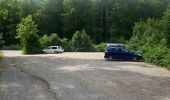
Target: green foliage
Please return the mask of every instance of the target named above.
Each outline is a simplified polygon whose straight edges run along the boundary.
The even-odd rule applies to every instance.
[[[0,69],[0,88],[1,90],[2,78],[2,74]],[[0,62],[3,56],[3,54],[1,50],[0,53]]]
[[[37,34],[38,31],[36,27],[37,27],[37,26],[33,20],[32,21],[32,16],[30,15],[27,17],[22,19],[22,21],[18,24],[17,29],[17,38],[20,39],[22,47],[22,50],[24,54],[33,54],[40,53],[40,47],[39,38]]]
[[[83,31],[78,31],[75,33],[74,34],[72,38],[71,43],[72,51],[81,51],[79,52],[93,51],[94,49],[91,41],[89,36],[87,34],[85,30],[81,30]]]
[[[5,1],[4,0],[0,0],[0,18],[4,19],[3,20],[7,19],[8,15],[8,11],[5,7],[4,9],[4,5],[3,5]]]
[[[107,43],[101,43],[97,45],[96,44],[95,48],[97,52],[104,52],[107,45]]]
[[[1,33],[0,36],[0,47],[1,49],[4,43],[3,38]]]
[[[46,34],[41,37],[39,41],[40,41],[41,47],[43,49],[48,47],[49,46],[56,46],[54,45],[58,46],[56,45],[61,46],[66,50],[64,51],[71,51],[70,43],[68,39],[66,38],[61,39],[56,33],[54,33],[49,36],[46,35]]]
[[[58,36],[62,38],[68,38],[70,41],[75,31],[85,29],[91,38],[94,43],[98,44],[102,42],[124,42],[130,39],[132,35],[132,28],[135,22],[141,21],[145,21],[148,17],[154,18],[158,18],[162,17],[163,13],[167,7],[170,3],[170,0],[127,0],[112,0],[0,0],[0,31],[3,35],[3,40],[5,41],[4,45],[20,44],[19,40],[15,38],[16,36],[16,27],[23,17],[24,18],[30,14],[32,15],[34,20],[38,25],[37,29],[39,30],[38,34],[41,36],[45,35],[44,33],[49,35],[53,33],[59,33]]]
[[[3,55],[2,51],[0,51],[0,61],[2,59]]]
[[[46,35],[46,34],[40,38],[40,43],[42,48],[45,48],[49,46],[56,46],[54,45],[58,46],[56,45],[61,45],[61,41],[60,37],[57,37],[59,36],[55,33],[54,33],[49,36]]]
[[[169,44],[170,46],[169,40],[170,38],[167,36],[169,36],[170,28],[169,30],[170,20],[170,10],[168,9],[165,13],[163,19],[151,19],[149,18],[146,22],[142,22],[136,23],[133,29],[133,36],[129,42],[128,45],[129,48],[135,51],[142,53],[146,61],[152,63],[165,67],[169,68],[170,66],[170,51]]]
[[[2,50],[21,50],[22,49],[20,45],[18,43],[17,45],[13,45],[5,46],[5,44],[2,48]]]
[[[63,38],[61,41],[61,45],[67,53],[67,51],[71,51],[71,46],[70,42],[67,38]]]
[[[50,41],[49,36],[47,36],[46,34],[44,35],[41,37],[40,36],[40,41],[39,39],[41,46],[42,50],[44,48],[48,48],[46,47],[50,46]]]
[[[53,46],[57,45],[61,45],[61,40],[59,36],[55,33],[52,33],[49,38],[50,40],[50,45],[55,45]]]
[[[6,9],[0,8],[0,18],[1,16],[4,20],[7,19],[8,14],[8,10]]]

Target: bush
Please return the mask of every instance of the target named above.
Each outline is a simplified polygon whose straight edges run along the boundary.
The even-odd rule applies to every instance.
[[[61,45],[61,41],[60,37],[57,37],[59,36],[55,33],[53,33],[49,36],[46,35],[46,34],[39,39],[40,43],[42,48],[47,48],[49,46],[54,46]]]
[[[57,45],[61,45],[61,40],[59,36],[55,33],[52,33],[49,37],[50,41],[50,45],[55,45],[53,46]]]
[[[4,50],[21,50],[22,49],[20,45],[18,43],[17,45],[13,45],[5,46],[5,45],[1,48]]]
[[[2,51],[0,51],[0,61],[2,59],[3,55]]]
[[[83,31],[78,31],[75,33],[74,34],[71,41],[71,45],[72,51],[84,52],[93,51],[95,50],[91,40],[89,36],[87,34],[85,30],[81,30]]]
[[[95,48],[97,52],[104,52],[107,45],[107,43],[101,43],[97,45],[96,44]]]
[[[37,35],[31,34],[29,36],[24,43],[23,49],[22,49],[24,54],[37,54],[41,53],[41,49],[39,41],[38,42],[39,37]]]
[[[133,35],[129,42],[127,47],[137,52],[141,53],[144,57],[145,61],[147,61],[147,62],[162,66],[163,67],[170,68],[170,50],[169,46],[170,42],[169,44],[168,40],[169,42],[169,38],[167,38],[167,34],[169,34],[170,30],[166,27],[170,27],[167,25],[170,25],[170,21],[165,21],[164,20],[166,19],[163,17],[164,19],[159,19],[161,20],[155,19],[151,19],[149,18],[146,22],[142,22],[136,23],[133,29]],[[170,20],[170,16],[169,15],[169,20]],[[168,18],[167,15],[166,18]],[[165,14],[167,14],[166,12]],[[170,14],[170,11],[169,12]]]
[[[0,36],[0,47],[1,49],[4,43],[3,38],[1,33]]]
[[[37,26],[33,20],[32,21],[32,16],[30,15],[27,17],[22,19],[22,21],[18,24],[17,29],[17,38],[20,39],[23,53],[26,54],[37,54],[41,52],[39,40],[39,36],[37,35],[38,29],[37,31]]]
[[[43,49],[48,47],[49,46],[54,46],[57,45],[55,46],[59,45],[63,47],[65,51],[71,51],[71,48],[69,40],[66,38],[60,39],[60,37],[57,37],[59,36],[55,33],[54,33],[49,36],[45,35],[41,37],[39,41],[40,41],[41,47]]]
[[[0,69],[0,90],[1,88],[2,78],[1,71]],[[0,61],[2,59],[3,55],[3,54],[0,50]]]
[[[66,38],[63,38],[61,41],[61,45],[64,49],[66,51],[71,51],[71,45],[70,41]]]
[[[47,36],[46,34],[44,35],[39,39],[42,50],[44,48],[48,48],[46,47],[50,46],[50,40],[49,36]]]

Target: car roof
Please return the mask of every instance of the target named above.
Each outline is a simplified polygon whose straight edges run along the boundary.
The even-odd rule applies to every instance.
[[[115,43],[107,43],[107,45],[119,45],[123,46],[125,44]]]
[[[122,49],[122,47],[109,47],[106,49]]]
[[[51,47],[62,47],[60,46],[48,46]]]

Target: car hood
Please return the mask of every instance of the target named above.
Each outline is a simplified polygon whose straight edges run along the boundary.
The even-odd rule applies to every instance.
[[[43,51],[45,50],[49,50],[47,49],[43,49]]]
[[[132,52],[130,53],[136,56],[143,56],[141,54],[134,52]]]

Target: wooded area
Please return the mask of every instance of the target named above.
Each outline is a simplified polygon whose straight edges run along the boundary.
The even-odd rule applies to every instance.
[[[49,45],[62,45],[68,51],[101,51],[105,44],[109,42],[114,43],[122,43],[127,44],[128,47],[133,50],[142,53],[147,61],[153,63],[163,66],[169,66],[170,64],[170,10],[167,10],[170,3],[170,0],[0,0],[0,47],[7,47],[12,45],[12,47],[22,47],[26,53],[37,53],[43,48]],[[28,52],[27,49],[33,50]]]
[[[49,35],[53,33],[57,33],[60,38],[66,38],[71,39],[74,33],[79,30],[80,32],[82,29],[86,30],[87,34],[90,36],[94,43],[107,42],[123,42],[130,39],[132,35],[132,28],[134,25],[134,23],[143,20],[145,21],[148,18],[158,18],[162,17],[164,11],[166,10],[167,6],[170,2],[169,0],[1,0],[0,7],[1,11],[1,15],[5,15],[6,16],[1,16],[0,21],[0,30],[6,45],[17,44],[20,42],[15,39],[16,33],[16,26],[21,20],[21,19],[26,17],[30,14],[32,15],[34,20],[38,26],[37,29],[39,30],[38,33],[41,36],[45,34]]]

